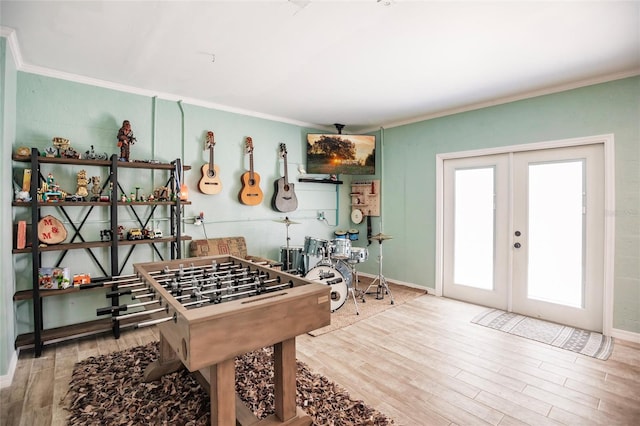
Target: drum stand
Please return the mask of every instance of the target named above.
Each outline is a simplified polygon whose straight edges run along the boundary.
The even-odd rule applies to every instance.
[[[353,299],[357,315],[359,315],[359,312],[357,304],[357,297],[361,298],[361,303],[365,303],[366,301],[364,297],[364,292],[357,288],[359,278],[358,273],[356,267],[356,263],[351,262],[347,262],[351,268],[352,274],[352,285],[348,290],[351,295]],[[356,292],[358,294],[356,297]]]
[[[286,253],[284,263],[284,268],[285,272],[292,272],[291,266],[292,268],[290,257],[290,247],[289,226],[292,224],[299,224],[299,222],[291,221],[286,216],[284,220],[274,220],[275,222],[282,223],[286,224]],[[296,265],[295,273],[299,272]]]
[[[380,233],[370,238],[379,241],[379,253],[378,257],[379,261],[379,273],[372,282],[367,288],[364,293],[367,294],[370,288],[373,287],[376,282],[378,282],[376,295],[376,299],[379,300],[384,299],[384,294],[388,293],[391,299],[391,304],[394,304],[393,296],[388,286],[386,279],[382,273],[383,265],[382,258],[383,260],[382,244],[384,240],[390,239],[393,237]]]

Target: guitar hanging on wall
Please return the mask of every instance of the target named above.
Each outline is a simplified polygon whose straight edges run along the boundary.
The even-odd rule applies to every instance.
[[[202,177],[198,184],[198,188],[202,193],[212,195],[220,193],[222,189],[222,184],[219,178],[219,170],[218,166],[214,164],[214,149],[215,143],[213,131],[208,131],[206,139],[205,150],[209,148],[209,160],[208,164],[203,165],[201,170],[202,172]]]
[[[250,159],[250,170],[242,174],[241,178],[242,186],[239,196],[240,203],[253,206],[261,203],[263,199],[263,193],[260,187],[260,177],[258,173],[254,172],[253,153],[254,149],[252,139],[251,137],[246,137],[246,151],[249,155]]]
[[[272,201],[272,207],[276,210],[282,212],[289,212],[297,209],[298,203],[296,195],[294,191],[294,184],[288,182],[287,152],[285,143],[280,143],[280,155],[284,160],[284,176],[274,181],[275,192]]]

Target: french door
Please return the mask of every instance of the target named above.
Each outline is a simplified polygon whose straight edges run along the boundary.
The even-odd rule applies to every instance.
[[[604,165],[602,144],[587,145],[444,160],[444,223],[443,292],[445,296],[590,330],[602,331],[604,270]]]

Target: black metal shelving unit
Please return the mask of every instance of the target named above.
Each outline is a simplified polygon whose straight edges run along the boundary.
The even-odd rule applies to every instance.
[[[121,274],[135,248],[142,244],[151,245],[160,259],[164,259],[156,244],[170,244],[170,259],[178,259],[182,257],[181,242],[192,239],[182,234],[180,229],[182,206],[190,203],[177,196],[165,201],[140,201],[124,202],[118,200],[117,193],[120,188],[118,180],[118,170],[124,168],[150,170],[166,170],[169,176],[165,186],[171,189],[171,194],[177,194],[179,189],[179,173],[191,167],[181,165],[181,160],[177,159],[170,163],[132,162],[120,162],[115,154],[108,160],[76,159],[49,157],[42,157],[36,148],[32,148],[30,157],[12,157],[15,162],[30,162],[31,174],[30,192],[31,202],[12,202],[13,206],[31,208],[31,224],[30,247],[23,249],[14,249],[13,254],[30,253],[32,262],[32,289],[14,292],[14,301],[33,300],[33,332],[20,335],[16,338],[15,347],[33,347],[35,355],[40,357],[44,344],[103,332],[111,330],[115,338],[119,338],[121,328],[130,326],[129,321],[114,321],[113,317],[49,329],[44,329],[43,306],[43,298],[75,292],[109,288],[112,292],[116,290],[115,284],[107,284],[112,278]],[[109,201],[66,201],[44,202],[38,200],[38,192],[40,185],[45,179],[41,168],[43,164],[52,165],[101,166],[109,169],[109,177],[102,185],[102,189],[111,188]],[[104,276],[93,278],[91,284],[79,288],[73,287],[62,290],[40,291],[38,279],[39,271],[42,264],[42,253],[55,251],[60,253],[55,266],[59,266],[69,251],[79,249],[87,251]],[[170,219],[170,236],[159,238],[131,241],[118,239],[118,225],[119,209],[129,208],[141,228],[145,228],[159,206],[168,206]],[[42,216],[41,210],[45,207],[55,207],[71,224],[72,228],[69,242],[42,247],[38,237],[37,226]],[[94,208],[110,208],[110,241],[86,241],[82,235],[82,228]],[[82,217],[78,225],[73,222],[66,210],[78,207],[89,207]],[[109,247],[108,261],[100,261],[92,249]],[[135,210],[141,206],[151,206],[145,215],[141,215]],[[120,302],[117,294],[111,297],[111,306],[118,306]],[[124,257],[120,256],[122,250],[126,250]]]

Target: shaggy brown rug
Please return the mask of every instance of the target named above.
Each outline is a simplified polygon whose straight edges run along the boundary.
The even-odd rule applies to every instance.
[[[148,364],[158,358],[158,342],[128,350],[86,359],[76,364],[66,401],[71,414],[68,420],[68,425],[208,425],[210,421],[210,403],[208,395],[186,369],[164,376],[157,382],[146,383],[142,381],[144,370]],[[297,402],[317,425],[391,425],[394,421],[360,401],[351,399],[346,391],[323,376],[312,372],[304,363],[297,361]],[[274,413],[272,349],[264,348],[236,358],[236,390],[240,397],[259,419]]]

